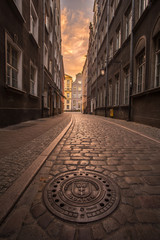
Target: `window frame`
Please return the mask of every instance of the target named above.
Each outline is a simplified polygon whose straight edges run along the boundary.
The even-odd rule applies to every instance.
[[[116,51],[118,51],[121,47],[121,27],[120,24],[116,30]]]
[[[38,96],[38,86],[37,82],[38,78],[38,69],[36,65],[35,66],[31,60],[30,63],[30,94],[34,96]],[[31,78],[31,68],[35,69],[34,70],[34,79]],[[33,86],[35,87],[32,87]]]
[[[155,71],[154,86],[155,88],[160,87],[160,32],[155,40],[156,41],[155,44],[156,45],[155,52]],[[158,84],[157,83],[157,72],[159,73],[158,76],[159,77]],[[159,63],[158,61],[159,59]]]
[[[127,39],[130,35],[132,31],[132,11],[131,6],[127,11],[125,15],[125,39]]]
[[[48,48],[46,44],[44,42],[44,65],[46,68],[47,70],[48,68],[48,62],[49,58],[48,53]]]
[[[37,43],[38,43],[39,35],[38,37],[39,33],[39,20],[38,15],[35,8],[32,0],[30,0],[30,34],[32,34],[32,35]]]
[[[145,63],[146,65],[145,56],[145,50],[144,50],[140,52],[136,58],[136,74],[137,80],[136,78],[137,85],[136,92],[139,93],[143,92],[144,90],[145,74]],[[142,63],[140,59],[140,58],[142,58]],[[139,80],[140,78],[140,82]]]
[[[115,74],[115,104],[113,105],[118,106],[119,106],[120,102],[120,77],[118,73],[116,76]]]
[[[129,103],[129,92],[130,80],[130,76],[129,67],[126,67],[124,70],[124,100],[123,101],[124,105],[128,105]]]
[[[149,3],[149,0],[139,0],[139,19],[147,7]],[[142,6],[142,4],[143,4],[143,5]]]
[[[17,45],[7,33],[5,33],[5,46],[6,64],[6,85],[8,85],[8,86],[22,91],[22,76],[23,72],[22,65],[23,57],[23,53],[19,46]],[[13,60],[12,57],[13,51],[14,49],[17,53],[17,65],[16,67],[9,62],[8,61],[8,46],[9,44],[11,48],[9,54],[12,54],[10,55],[9,56],[9,61]],[[13,71],[16,71],[17,75],[17,80],[16,78],[17,83],[15,86],[13,83]],[[8,68],[10,68],[10,75],[8,75]],[[10,77],[9,81],[8,82],[8,77]]]

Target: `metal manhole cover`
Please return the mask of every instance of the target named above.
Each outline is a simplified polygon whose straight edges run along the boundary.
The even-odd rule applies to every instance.
[[[52,213],[61,218],[69,221],[81,223],[86,223],[98,220],[105,217],[115,210],[120,200],[120,196],[118,188],[116,184],[108,177],[96,172],[92,171],[87,171],[83,172],[77,171],[73,171],[61,174],[60,174],[54,179],[51,180],[46,186],[44,192],[44,201],[47,207]]]

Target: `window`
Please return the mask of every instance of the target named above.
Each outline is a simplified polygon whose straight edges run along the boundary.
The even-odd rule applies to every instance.
[[[22,0],[13,0],[18,9],[21,14],[22,14]]]
[[[7,60],[6,63],[7,77],[6,82],[9,86],[22,90],[22,53],[19,47],[14,43],[10,37],[6,34],[6,56]]]
[[[147,6],[148,4],[148,0],[139,0],[139,17],[140,17]]]
[[[53,31],[51,30],[49,34],[49,39],[52,44],[53,42]]]
[[[78,103],[78,109],[82,108],[81,107],[81,103],[79,101]]]
[[[67,104],[69,104],[69,102],[71,101],[67,100]]]
[[[50,0],[50,7],[53,15],[53,0]]]
[[[115,0],[115,9],[118,7],[120,0]]]
[[[111,22],[114,16],[115,8],[115,4],[114,0],[112,0],[110,7],[110,22]]]
[[[113,58],[113,38],[110,42],[109,55],[110,59]]]
[[[44,65],[48,70],[48,49],[45,43],[44,45]]]
[[[125,38],[126,40],[131,33],[132,29],[132,13],[130,8],[129,11],[128,10],[125,16]]]
[[[118,50],[121,46],[121,31],[120,26],[119,26],[116,31],[116,50]]]
[[[50,59],[49,64],[49,71],[52,75],[52,61]]]
[[[37,96],[37,69],[33,64],[31,61],[30,68],[30,94]]]
[[[30,11],[30,32],[34,37],[37,42],[38,42],[38,17],[36,11],[32,2],[31,0]]]
[[[69,105],[67,105],[67,109],[69,109]]]
[[[109,106],[112,106],[112,83],[110,81],[109,86]]]
[[[68,94],[67,92],[67,98],[71,97],[70,96],[69,92]]]
[[[125,68],[127,69],[124,69],[124,76],[125,74],[124,81],[124,103],[126,106],[129,102],[129,68]]]
[[[48,32],[49,32],[49,17],[47,9],[47,7],[45,7],[45,26]]]
[[[116,81],[115,86],[115,105],[118,106],[119,104],[119,74],[115,76]]]
[[[81,91],[83,89],[80,87],[78,87],[78,91]]]
[[[137,60],[137,93],[138,93],[142,92],[144,88],[144,84],[145,70],[145,55],[144,51],[138,55]]]
[[[155,82],[154,86],[157,87],[159,87],[160,85],[160,33],[156,40],[156,54],[155,58],[156,56],[155,63]]]

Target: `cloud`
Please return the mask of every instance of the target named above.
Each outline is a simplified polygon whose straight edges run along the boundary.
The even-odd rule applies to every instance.
[[[89,30],[89,26],[90,18],[86,17],[84,12],[80,10],[75,10],[64,8],[62,11],[61,17],[62,37],[62,55],[63,53],[65,72],[68,74],[72,76],[77,74],[77,73],[82,71],[83,65],[85,60],[85,56],[87,52],[88,44]]]

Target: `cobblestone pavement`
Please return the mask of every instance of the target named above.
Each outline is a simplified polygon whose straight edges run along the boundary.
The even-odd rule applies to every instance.
[[[59,144],[48,158],[44,165],[39,172],[10,215],[0,229],[0,240],[4,239],[33,240],[50,240],[48,239],[59,240],[120,240],[124,239],[129,240],[160,240],[160,144],[144,137],[113,124],[103,118],[89,115],[73,114],[73,124]],[[50,212],[44,203],[43,192],[46,185],[51,179],[56,177],[61,173],[65,173],[68,171],[72,172],[79,171],[83,175],[88,171],[94,171],[110,178],[116,183],[119,189],[120,201],[116,209],[109,215],[95,222],[79,224],[78,223],[65,221],[57,217]],[[150,133],[153,138],[155,134]]]
[[[0,197],[14,182],[30,165],[40,154],[59,134],[65,127],[69,122],[71,118],[70,114],[64,113],[66,114],[59,115],[51,118],[47,118],[41,119],[25,122],[15,125],[0,129]]]

